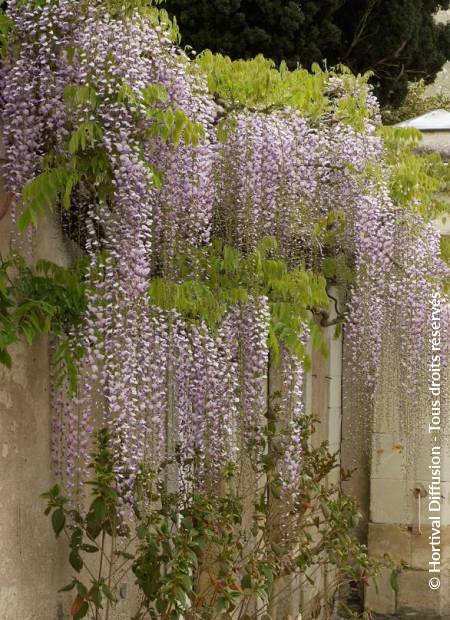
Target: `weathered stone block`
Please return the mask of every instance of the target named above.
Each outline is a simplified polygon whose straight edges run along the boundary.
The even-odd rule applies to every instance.
[[[369,523],[368,538],[368,546],[370,555],[376,557],[383,557],[387,552],[395,563],[399,563],[403,561],[409,565],[411,562],[411,550],[413,542],[413,536],[406,527],[398,525],[382,523]]]
[[[439,590],[431,590],[428,583],[429,579],[429,575],[428,571],[414,570],[404,570],[399,577],[399,590],[397,600],[397,611],[404,614],[413,612],[417,614],[416,618],[426,619],[435,616],[440,617],[442,603],[442,599],[448,596],[448,592],[446,586],[448,579],[446,579]]]
[[[411,542],[411,567],[417,569],[428,570],[428,564],[431,558],[431,550],[429,537],[432,531],[430,525],[421,525],[421,535],[412,535]],[[450,527],[442,527],[440,544],[442,568],[445,569],[450,567]]]
[[[371,480],[370,499],[370,520],[377,523],[406,524],[411,522],[411,516],[408,504],[408,485],[406,480],[379,478],[375,478]]]
[[[372,579],[365,591],[365,607],[380,614],[391,614],[395,612],[396,608],[396,600],[395,593],[390,584],[390,577],[391,571],[388,569],[382,569],[375,583]]]
[[[398,439],[398,437],[391,433],[378,433],[373,433],[372,446],[371,472],[372,478],[395,478],[400,480],[405,478],[405,446]]]

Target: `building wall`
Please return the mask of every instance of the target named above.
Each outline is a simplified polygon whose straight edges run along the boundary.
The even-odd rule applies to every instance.
[[[396,357],[387,350],[385,369],[387,380],[384,393],[388,395],[374,411],[367,410],[368,403],[356,378],[347,373],[343,384],[342,339],[335,338],[333,326],[325,330],[331,353],[327,360],[313,353],[313,368],[306,378],[306,411],[321,419],[314,441],[329,440],[331,452],[341,450],[341,464],[346,469],[357,468],[344,490],[358,499],[364,516],[357,534],[363,540],[368,540],[370,554],[380,557],[388,551],[397,562],[404,561],[411,567],[401,574],[398,595],[390,587],[388,570],[380,576],[378,591],[372,586],[367,589],[366,604],[380,614],[405,613],[415,610],[416,614],[403,616],[423,620],[434,618],[450,619],[449,574],[445,568],[440,593],[431,592],[428,587],[426,570],[429,557],[428,529],[423,523],[421,535],[417,531],[418,504],[412,493],[417,486],[427,487],[429,478],[427,467],[429,448],[424,444],[417,455],[419,469],[414,477],[408,475],[396,413],[400,391],[390,382],[395,370],[388,363]],[[63,540],[55,541],[49,519],[43,515],[43,503],[38,496],[53,484],[50,463],[51,418],[48,343],[43,338],[31,347],[21,344],[14,347],[12,372],[0,367],[0,558],[0,620],[68,620],[71,595],[59,595],[56,591],[72,579],[67,561],[67,549]],[[310,610],[323,606],[323,593],[333,576],[325,570],[315,578],[314,585],[299,591],[290,591],[272,611],[273,620],[295,619],[299,604],[305,609],[302,620],[310,620]],[[58,225],[50,220],[45,227],[41,227],[29,249],[30,259],[45,258],[61,264],[69,264],[71,253],[61,236]],[[444,468],[444,496],[443,562],[448,562],[450,550],[450,459],[446,457]],[[121,600],[111,620],[130,620],[135,600],[129,583],[126,596]],[[11,225],[7,217],[0,222],[0,252],[4,258],[9,252]],[[372,417],[374,421],[371,457],[367,448],[370,428],[367,421]],[[421,499],[422,517],[425,513],[426,499]],[[337,470],[329,483],[339,481]],[[342,393],[345,413],[342,417]],[[0,184],[0,202],[3,193]]]
[[[51,418],[48,339],[42,338],[31,347],[21,343],[12,348],[13,366],[11,372],[0,365],[0,620],[69,620],[73,595],[58,593],[59,589],[71,581],[72,573],[67,561],[67,545],[63,539],[55,540],[50,521],[43,513],[45,503],[38,497],[55,483],[51,470]],[[334,338],[334,327],[325,330],[330,348],[330,357],[326,360],[317,354],[313,354],[313,369],[306,377],[307,411],[321,419],[314,441],[328,440],[332,451],[339,451],[341,427],[341,387],[342,367],[341,358],[342,344],[340,338]],[[70,264],[71,248],[62,238],[58,223],[49,219],[44,226],[39,227],[32,241],[26,242],[25,247],[30,263],[42,258],[64,265]],[[322,592],[331,576],[324,570],[316,579],[314,586],[310,588],[288,590],[271,612],[274,620],[297,619],[298,607],[312,601],[309,609],[320,608],[324,599]],[[131,584],[120,590],[127,593],[116,608],[110,620],[130,620],[136,603]],[[10,252],[10,241],[13,228],[8,214],[0,223],[0,255],[5,258]],[[3,181],[0,172],[0,206],[4,198]],[[4,160],[0,143],[0,164]],[[338,470],[330,482],[337,482]],[[310,613],[303,614],[303,620],[308,620]]]
[[[405,567],[400,574],[397,593],[392,588],[390,583],[391,569],[383,570],[378,583],[378,589],[371,583],[366,592],[366,606],[380,614],[396,614],[395,618],[407,618],[419,620],[450,619],[450,461],[446,437],[442,437],[441,471],[442,475],[441,536],[440,546],[441,552],[441,587],[435,591],[430,588],[428,583],[431,576],[428,572],[431,550],[429,542],[431,531],[428,488],[431,480],[431,446],[428,424],[430,413],[430,404],[425,396],[421,405],[422,416],[416,423],[415,428],[400,428],[403,423],[399,413],[404,392],[395,383],[395,367],[398,362],[398,351],[385,349],[382,384],[383,399],[375,404],[372,439],[370,485],[370,511],[368,527],[368,542],[369,552],[372,556],[381,558],[388,553],[397,565],[404,563]],[[448,400],[443,397],[442,422],[445,430],[449,420]]]

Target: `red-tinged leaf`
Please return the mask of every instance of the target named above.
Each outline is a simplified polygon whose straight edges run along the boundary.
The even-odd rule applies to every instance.
[[[78,613],[84,604],[85,602],[85,598],[79,594],[75,599],[72,605],[71,610],[71,615],[74,616]]]
[[[13,195],[11,192],[7,192],[4,196],[0,206],[0,220],[4,218],[10,207],[13,201]]]
[[[89,610],[89,606],[88,602],[85,601],[82,605],[80,609],[77,613],[73,618],[73,620],[80,620],[86,616]]]

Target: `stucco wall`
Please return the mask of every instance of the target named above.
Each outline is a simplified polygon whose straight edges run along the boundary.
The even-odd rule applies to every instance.
[[[39,496],[55,483],[51,473],[50,454],[51,421],[48,341],[43,337],[31,347],[20,343],[12,349],[13,367],[11,371],[0,365],[0,620],[64,620],[69,618],[71,594],[57,594],[58,590],[71,581],[71,570],[68,565],[66,545],[62,539],[56,541],[48,518],[43,514],[44,503]],[[70,248],[64,243],[56,223],[49,219],[37,232],[32,241],[23,244],[31,263],[41,257],[66,266],[70,259]],[[5,258],[10,252],[11,222],[8,214],[0,223],[0,254]],[[131,595],[120,601],[112,620],[130,620],[128,605],[132,608]],[[2,175],[0,170],[0,205],[4,196]],[[0,164],[3,158],[0,143]]]
[[[65,581],[61,547],[55,544],[48,518],[43,515],[43,505],[38,495],[47,490],[52,483],[50,468],[50,417],[47,343],[42,341],[29,348],[19,344],[13,351],[14,364],[11,372],[4,368],[0,367],[0,455],[1,459],[0,482],[0,619],[5,620],[62,620],[60,602],[55,594]],[[36,253],[56,261],[66,261],[64,249],[54,230],[50,229],[45,239],[36,239]],[[0,223],[0,251],[3,258],[9,254],[10,220],[7,215]],[[2,184],[0,186],[0,198],[3,198]]]

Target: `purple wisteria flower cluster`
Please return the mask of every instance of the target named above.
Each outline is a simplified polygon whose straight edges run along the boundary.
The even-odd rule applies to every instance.
[[[202,322],[190,323],[178,311],[167,311],[150,304],[147,292],[152,276],[178,280],[177,257],[186,247],[208,244],[215,235],[245,253],[253,250],[264,236],[276,236],[281,253],[291,267],[303,263],[318,269],[328,250],[314,240],[318,224],[332,212],[341,212],[346,228],[333,252],[351,255],[355,272],[348,335],[353,347],[353,371],[363,374],[372,389],[379,373],[383,338],[394,326],[400,330],[404,351],[404,381],[412,391],[417,381],[409,369],[417,369],[427,348],[425,326],[429,311],[423,302],[442,272],[437,234],[417,217],[395,207],[388,194],[386,179],[370,176],[370,167],[383,159],[383,146],[376,134],[379,110],[369,91],[367,98],[368,118],[362,132],[336,117],[312,123],[295,110],[232,111],[225,120],[226,138],[218,139],[218,118],[224,114],[208,94],[206,83],[184,53],[172,43],[167,29],[136,11],[120,16],[109,14],[104,2],[10,0],[7,13],[14,27],[10,52],[1,69],[1,112],[6,146],[8,186],[15,199],[14,220],[22,208],[21,189],[52,160],[69,160],[71,137],[82,126],[98,128],[87,147],[74,154],[81,159],[89,152],[111,181],[108,193],[97,191],[101,182],[82,175],[71,197],[71,208],[87,214],[85,248],[90,260],[87,276],[88,307],[82,329],[72,336],[86,351],[79,365],[79,392],[69,401],[61,390],[56,403],[54,452],[58,472],[74,497],[82,495],[91,431],[97,426],[108,427],[117,459],[117,474],[124,503],[130,501],[134,482],[143,464],[158,473],[166,462],[177,463],[179,485],[195,478],[198,486],[216,492],[225,464],[263,457],[269,350],[270,299],[258,294],[230,307],[217,331]],[[294,489],[302,459],[298,420],[303,414],[303,365],[286,350],[283,355],[282,400],[285,418],[283,480],[286,488]],[[180,110],[201,130],[200,140],[174,140],[170,126],[165,135],[159,124],[168,122],[168,109],[175,118]],[[67,103],[67,87],[89,87],[90,96]],[[334,97],[348,96],[335,76],[329,85]]]

